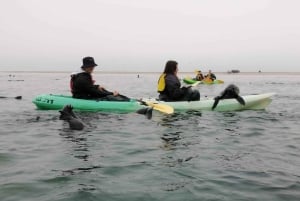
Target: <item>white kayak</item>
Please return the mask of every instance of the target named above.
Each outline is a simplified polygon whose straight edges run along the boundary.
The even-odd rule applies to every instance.
[[[229,111],[252,110],[260,110],[264,109],[271,103],[272,99],[271,99],[274,94],[275,96],[275,93],[265,93],[263,94],[249,95],[241,96],[244,100],[245,101],[245,105],[240,104],[236,99],[224,99],[220,100],[214,111]],[[155,103],[163,104],[168,105],[174,108],[175,111],[200,110],[198,111],[211,111],[214,103],[214,98],[203,98],[202,97],[200,101],[194,101],[186,102],[188,101],[170,102],[160,101],[153,99],[151,99],[143,98],[143,101],[149,101]]]

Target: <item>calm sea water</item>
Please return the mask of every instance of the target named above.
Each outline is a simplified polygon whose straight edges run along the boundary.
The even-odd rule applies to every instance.
[[[277,93],[269,107],[262,111],[218,112],[207,112],[193,111],[168,115],[155,112],[151,120],[135,113],[126,114],[77,112],[77,115],[88,125],[83,131],[72,131],[65,122],[59,120],[57,111],[38,111],[31,102],[35,95],[42,93],[69,94],[68,83],[69,73],[11,73],[1,72],[0,77],[0,96],[12,97],[0,100],[0,196],[2,201],[31,201],[120,200],[125,201],[158,200],[162,201],[171,200],[185,201],[190,200],[247,200],[255,201],[300,200],[300,137],[299,130],[300,108],[300,74],[217,74],[218,78],[225,81],[224,85],[197,86],[203,96],[217,96],[230,82],[238,85],[242,95],[269,92]],[[124,94],[135,98],[146,97],[156,97],[156,84],[159,74],[141,74],[139,79],[136,74],[95,74],[95,79],[111,90],[116,89]],[[12,98],[22,94],[22,101]]]

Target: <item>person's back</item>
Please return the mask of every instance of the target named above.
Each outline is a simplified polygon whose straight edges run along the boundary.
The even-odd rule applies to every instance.
[[[201,81],[205,78],[204,77],[201,71],[199,71],[201,70],[197,71],[196,79],[197,81]]]
[[[88,73],[82,72],[81,73],[73,74],[71,76],[71,90],[73,98],[90,99],[90,95],[85,88],[87,85],[83,82],[85,82],[90,79],[87,77]]]
[[[175,75],[171,74],[166,74],[165,78],[165,88],[164,90],[160,92],[159,98],[162,100],[167,101],[175,101],[179,100],[183,98],[185,93],[184,94],[184,89],[181,89],[180,87],[181,85],[179,80]]]
[[[80,72],[76,74],[72,74],[70,83],[72,94],[74,98],[85,99],[94,99],[114,101],[127,101],[131,100],[128,97],[120,95],[117,91],[113,92],[108,91],[104,88],[94,84],[94,81],[91,74],[93,71],[95,66],[97,66],[97,65],[92,57],[87,57],[83,58],[82,72]]]
[[[193,90],[190,88],[185,87],[181,87],[180,81],[177,76],[177,72],[178,70],[176,61],[168,61],[166,64],[163,74],[160,76],[158,84],[162,83],[160,79],[163,79],[164,87],[158,86],[159,98],[160,100],[167,101],[185,101],[200,100],[200,95],[199,91],[195,90]]]
[[[206,77],[211,80],[214,81],[216,78],[215,74],[211,72],[211,71],[210,69]]]
[[[108,95],[112,95],[114,93],[110,92],[101,91],[97,88],[99,88],[99,85],[94,85],[94,80],[93,82],[91,74],[85,72],[81,72],[77,74],[72,76],[72,80],[73,86],[72,90],[73,96],[74,98],[87,99],[91,99],[100,98],[104,97]]]

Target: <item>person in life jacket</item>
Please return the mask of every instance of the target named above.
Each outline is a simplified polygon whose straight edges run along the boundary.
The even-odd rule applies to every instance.
[[[216,78],[215,74],[211,72],[213,71],[209,70],[208,74],[204,77],[207,79],[211,79],[210,80],[214,81]]]
[[[197,81],[201,81],[205,78],[204,77],[201,71],[199,70],[196,71],[197,74],[195,78]]]
[[[160,76],[158,82],[158,88],[157,88],[159,95],[159,99],[165,101],[196,101],[200,100],[200,93],[198,90],[194,90],[189,87],[181,87],[181,84],[179,78],[177,77],[178,67],[178,63],[175,61],[171,60],[166,63],[164,71]]]
[[[117,101],[128,101],[131,100],[127,97],[119,94],[117,91],[111,92],[107,90],[99,85],[95,85],[94,82],[95,82],[92,78],[92,73],[97,65],[95,62],[93,57],[84,57],[82,60],[83,64],[81,67],[81,72],[77,73],[72,73],[71,76],[70,85],[73,98],[86,99],[96,99],[100,100]]]

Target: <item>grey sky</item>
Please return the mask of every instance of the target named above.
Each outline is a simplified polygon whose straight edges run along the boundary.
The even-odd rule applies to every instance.
[[[97,71],[162,71],[167,60],[172,59],[179,61],[179,71],[193,71],[199,68],[204,71],[210,70],[224,72],[230,69],[238,69],[244,72],[255,72],[259,70],[273,72],[300,72],[300,54],[300,1],[296,0],[0,0],[0,70],[52,70],[71,71],[80,67],[82,56],[93,56],[100,67]]]

